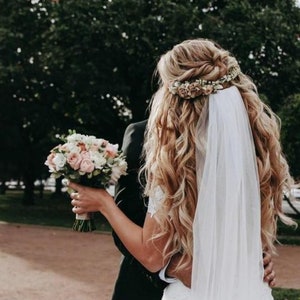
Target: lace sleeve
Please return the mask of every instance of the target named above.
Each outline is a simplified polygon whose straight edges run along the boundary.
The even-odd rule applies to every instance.
[[[147,212],[150,213],[151,217],[158,211],[162,201],[163,197],[163,192],[161,188],[160,187],[156,187],[155,192],[154,190],[154,195],[151,197],[149,197],[148,209]]]

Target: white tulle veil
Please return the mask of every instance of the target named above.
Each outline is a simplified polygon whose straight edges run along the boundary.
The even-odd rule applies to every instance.
[[[267,285],[263,283],[263,274],[261,232],[260,195],[254,143],[247,113],[242,99],[239,90],[234,86],[210,95],[205,105],[197,126],[198,139],[196,148],[198,199],[193,228],[194,240],[191,298],[193,300],[240,300],[273,299],[270,290]]]

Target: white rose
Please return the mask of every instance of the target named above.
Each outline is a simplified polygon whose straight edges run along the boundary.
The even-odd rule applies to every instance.
[[[123,160],[121,161],[120,161],[119,165],[118,168],[119,166],[121,173],[122,171],[122,175],[125,175],[126,174],[127,166],[127,162]]]
[[[58,171],[62,169],[65,165],[66,161],[66,157],[62,154],[61,153],[57,153],[53,159],[52,161],[55,165],[55,169]]]
[[[117,183],[119,179],[122,174],[121,170],[117,167],[113,167],[112,169],[111,178],[111,182],[112,184],[116,184]]]
[[[76,144],[69,142],[63,145],[63,147],[64,150],[67,150],[67,152],[74,153],[80,153],[80,149]]]
[[[99,149],[103,144],[104,140],[104,139],[99,138],[97,139],[96,139],[93,141],[94,145],[98,146]]]
[[[71,143],[82,142],[84,139],[84,135],[80,134],[75,134],[77,133],[73,134],[67,137],[67,142]]]
[[[105,166],[106,160],[102,154],[98,152],[90,152],[90,156],[92,161],[94,162],[95,166],[96,169],[100,169],[104,164]]]
[[[111,180],[112,184],[116,184],[119,179],[121,175],[126,175],[127,165],[126,161],[121,161],[118,166],[116,166],[112,167]]]
[[[95,143],[96,137],[94,136],[85,136],[83,141],[87,144],[91,145]]]

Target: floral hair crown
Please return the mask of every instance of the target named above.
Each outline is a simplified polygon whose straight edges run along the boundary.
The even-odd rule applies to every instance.
[[[181,81],[175,81],[169,85],[169,90],[173,95],[177,95],[184,99],[191,99],[200,96],[204,95],[208,95],[212,93],[216,93],[218,90],[223,89],[223,83],[231,81],[238,76],[240,72],[240,68],[236,65],[229,69],[229,72],[218,80],[214,81],[202,79],[198,79],[191,81],[179,82]]]

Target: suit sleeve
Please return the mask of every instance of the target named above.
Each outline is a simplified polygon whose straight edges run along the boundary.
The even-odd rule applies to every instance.
[[[142,163],[141,156],[145,128],[139,122],[128,126],[124,134],[122,149],[126,157],[126,160],[128,164],[127,175],[121,177],[116,187],[115,194],[115,200],[118,206],[131,221],[140,226],[143,226],[147,209],[146,205],[147,199],[143,199],[143,189],[139,182],[138,177],[139,169]],[[114,231],[113,236],[115,244],[124,256],[131,256]]]
[[[143,197],[143,188],[140,183],[138,177],[138,173],[143,161],[141,160],[141,156],[144,139],[144,134],[146,121],[138,123],[132,124],[128,126],[124,134],[122,149],[126,157],[128,165],[127,175],[121,177],[116,187],[115,194],[115,200],[119,207],[129,219],[139,226],[143,226],[147,210],[148,199]],[[112,233],[115,244],[121,253],[135,265],[137,272],[144,276],[156,287],[162,289],[168,284],[159,278],[158,273],[151,273],[145,268],[131,255],[114,231]]]

